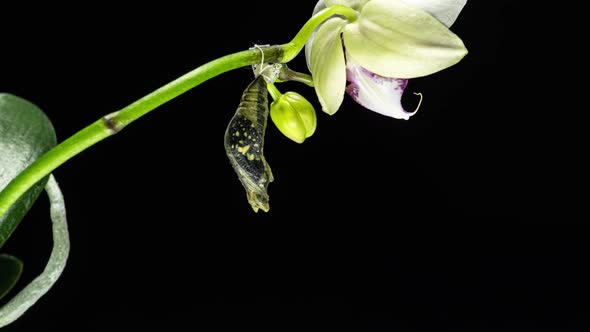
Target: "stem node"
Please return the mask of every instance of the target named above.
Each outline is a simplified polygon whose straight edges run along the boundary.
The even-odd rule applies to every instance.
[[[107,115],[102,118],[102,120],[108,131],[109,130],[111,134],[112,135],[116,134],[119,132],[125,127],[121,125],[115,120],[116,116],[116,113],[112,113],[108,115]]]

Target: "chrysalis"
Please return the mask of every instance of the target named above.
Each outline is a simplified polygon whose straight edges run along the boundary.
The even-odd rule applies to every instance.
[[[244,91],[239,105],[226,130],[224,142],[226,153],[233,167],[246,191],[248,200],[255,212],[261,209],[265,212],[269,212],[269,197],[267,191],[268,184],[274,180],[270,167],[266,161],[263,154],[264,136],[269,112],[267,84],[262,74],[257,76]]]

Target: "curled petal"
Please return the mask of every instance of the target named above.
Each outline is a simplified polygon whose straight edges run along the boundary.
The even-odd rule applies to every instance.
[[[468,0],[402,0],[410,5],[423,10],[427,12],[439,20],[443,24],[447,27],[449,27],[454,23],[467,1]]]
[[[422,10],[409,5],[402,1],[380,0],[373,0],[366,3],[356,21],[345,26],[343,34],[344,42],[349,53],[365,68],[380,75],[388,77],[408,78],[424,76],[440,71],[458,62],[466,55],[467,51],[461,39],[430,14]]]
[[[350,83],[346,88],[346,92],[358,103],[364,107],[380,114],[399,119],[407,119],[417,111],[409,112],[405,111],[401,103],[401,99],[405,88],[409,80],[381,76],[371,72],[357,64],[348,54],[347,56],[347,77]]]
[[[347,21],[339,18],[332,18],[323,23],[317,32],[313,41],[310,58],[311,71],[313,75],[315,90],[323,111],[331,115],[337,111],[343,101],[346,82],[346,67],[342,43],[340,35]]]

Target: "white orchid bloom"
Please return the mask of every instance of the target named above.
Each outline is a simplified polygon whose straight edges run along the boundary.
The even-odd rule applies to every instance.
[[[315,7],[314,13],[333,5],[345,5],[358,12],[357,20],[350,22],[339,16],[335,16],[323,22],[306,45],[306,55],[308,66],[312,74],[316,92],[324,113],[333,114],[339,109],[346,92],[361,105],[375,112],[398,119],[407,119],[415,112],[406,112],[402,107],[401,98],[407,83],[407,79],[429,75],[456,64],[466,55],[467,51],[461,39],[448,29],[453,23],[468,0],[320,0]],[[347,88],[346,81],[351,82]]]

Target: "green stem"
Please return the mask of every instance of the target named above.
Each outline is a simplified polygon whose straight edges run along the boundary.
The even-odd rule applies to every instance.
[[[283,59],[283,62],[289,62],[301,51],[307,41],[319,25],[328,18],[334,15],[341,15],[350,22],[354,22],[357,18],[357,12],[349,7],[341,5],[335,5],[324,9],[315,14],[312,18],[308,20],[293,39],[292,41],[285,45],[285,51]]]
[[[273,100],[277,100],[278,99],[282,96],[281,92],[277,89],[275,85],[271,83],[268,83],[267,85],[267,89]]]
[[[36,183],[48,175],[55,169],[74,156],[100,141],[115,134],[132,122],[154,109],[211,78],[231,70],[259,63],[264,55],[264,62],[277,62],[286,63],[293,59],[303,48],[307,40],[318,26],[326,19],[333,15],[341,15],[350,20],[356,19],[356,12],[348,7],[338,5],[324,9],[309,19],[291,42],[278,46],[262,46],[224,56],[207,63],[182,76],[118,111],[105,116],[91,124],[58,145],[38,159],[11,181],[0,193],[0,216],[3,216],[20,196]]]
[[[314,87],[313,78],[311,75],[299,72],[292,70],[286,65],[283,65],[279,74],[277,82],[295,81],[298,82],[303,83],[311,87]]]
[[[96,121],[56,146],[34,162],[9,183],[0,194],[0,215],[4,215],[13,203],[32,186],[65,162],[84,150],[102,140],[117,133],[129,124],[152,110],[211,78],[228,71],[260,62],[264,51],[264,57],[270,62],[281,62],[283,50],[281,46],[267,46],[239,52],[222,57],[205,64],[167,84],[120,110],[110,114]]]

